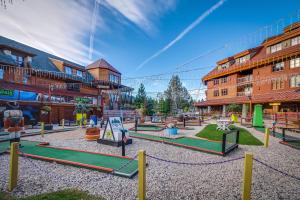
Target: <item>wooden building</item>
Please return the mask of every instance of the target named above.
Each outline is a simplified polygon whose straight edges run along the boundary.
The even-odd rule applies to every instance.
[[[1,36],[0,37],[0,115],[8,106],[9,101],[18,101],[23,111],[26,123],[33,123],[37,121],[44,120],[54,123],[59,123],[61,119],[74,120],[74,113],[75,103],[84,102],[90,106],[93,110],[88,114],[95,114],[101,117],[104,107],[108,108],[112,100],[110,93],[115,93],[119,95],[122,93],[130,94],[133,89],[125,86],[121,84],[121,73],[103,59],[97,61],[86,67],[39,50]],[[42,119],[40,109],[45,106],[51,106],[51,111],[47,119]],[[118,99],[112,103],[118,104]],[[114,107],[118,110],[118,106]]]
[[[210,112],[216,112],[225,114],[226,106],[233,103],[246,105],[262,104],[265,112],[300,112],[300,21],[285,28],[281,34],[268,38],[257,47],[246,50],[217,62],[217,66],[201,79],[207,87],[206,94],[206,100],[198,102],[195,104],[200,110]]]

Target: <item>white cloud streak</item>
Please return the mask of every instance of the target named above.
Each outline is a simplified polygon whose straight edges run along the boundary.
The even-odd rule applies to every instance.
[[[47,52],[81,64],[91,63],[88,57],[89,47],[82,42],[84,37],[89,33],[91,21],[91,16],[88,4],[84,1],[80,1],[42,0],[27,0],[23,2],[16,2],[5,10],[0,7],[0,35],[6,37]],[[98,55],[102,55],[99,51],[94,53]]]
[[[164,47],[145,60],[137,67],[137,70],[141,69],[142,67],[152,60],[160,55],[166,51],[170,48],[180,40],[188,33],[193,29],[206,18],[214,11],[224,4],[224,2],[227,0],[221,0],[207,10],[202,14],[192,23],[187,27],[178,35],[177,35],[175,39],[174,39],[170,42]]]

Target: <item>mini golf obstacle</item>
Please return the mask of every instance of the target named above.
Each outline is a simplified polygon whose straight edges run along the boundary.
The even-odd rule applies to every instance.
[[[129,178],[133,177],[138,171],[138,165],[137,160],[132,159],[132,158],[100,153],[84,151],[52,146],[49,145],[49,143],[42,143],[22,140],[21,142],[20,155],[26,157],[45,161],[54,162],[61,164],[68,165],[101,171],[103,172],[112,173],[112,174]],[[1,142],[0,145],[0,152],[3,151],[9,147],[9,143]]]
[[[136,126],[131,128],[128,130],[135,131],[147,131],[158,132],[164,130],[165,128],[161,126],[150,124],[137,124],[139,125],[134,125]]]
[[[238,130],[232,130],[232,131],[224,133],[223,136],[223,140],[221,141],[213,141],[204,139],[187,137],[172,138],[168,138],[154,135],[144,134],[134,132],[130,132],[130,136],[134,138],[136,138],[148,140],[157,142],[161,142],[167,144],[185,148],[200,151],[224,156],[235,149],[236,148],[238,148],[239,132]]]
[[[98,143],[103,144],[114,146],[120,147],[122,144],[123,141],[125,143],[125,145],[130,144],[132,144],[132,139],[130,138],[129,137],[128,131],[125,130],[122,122],[121,117],[109,117],[107,120],[107,121],[103,134],[101,138],[97,140]],[[123,133],[122,134],[122,131],[125,132]],[[123,139],[123,135],[124,134],[124,137]]]
[[[300,150],[300,139],[299,135],[298,137],[290,135],[287,135],[287,131],[293,131],[293,129],[291,128],[280,128],[282,129],[282,133],[277,132],[273,129],[271,129],[270,134],[270,135],[279,139],[281,139],[281,141],[279,143],[289,146],[293,148],[298,149]],[[265,133],[265,127],[254,127],[256,130],[262,133]]]

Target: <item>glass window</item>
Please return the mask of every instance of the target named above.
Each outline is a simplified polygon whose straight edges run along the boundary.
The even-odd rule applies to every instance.
[[[226,96],[228,93],[228,89],[222,89],[221,92],[222,96]]]
[[[284,83],[282,79],[281,78],[277,78],[279,79],[272,80],[272,90],[274,90],[283,89],[284,87]]]
[[[213,94],[215,95],[213,96],[219,96],[219,90],[214,90]]]
[[[65,66],[65,73],[71,75],[72,73],[72,69],[69,67]]]
[[[14,61],[16,62],[19,67],[24,67],[24,58],[21,56],[16,55],[12,54],[11,56]]]
[[[270,48],[271,53],[272,53],[282,50],[282,43],[277,43],[279,44],[272,45]]]
[[[300,58],[299,57],[297,58],[291,59],[290,62],[290,68],[295,68],[300,67]]]
[[[291,39],[291,46],[293,46],[299,44],[300,44],[300,36],[298,36],[296,37]]]
[[[0,69],[0,79],[4,79],[4,70],[2,69]]]
[[[295,75],[297,76],[292,76],[290,80],[290,87],[300,87],[300,75]]]
[[[219,79],[215,79],[213,80],[214,84],[215,85],[219,84]]]
[[[279,62],[281,63],[277,63],[272,67],[272,71],[274,72],[278,71],[282,71],[284,68],[284,62]]]
[[[227,83],[227,77],[222,77],[221,79],[221,83]]]
[[[79,70],[77,70],[77,76],[82,77],[83,77],[83,72]]]

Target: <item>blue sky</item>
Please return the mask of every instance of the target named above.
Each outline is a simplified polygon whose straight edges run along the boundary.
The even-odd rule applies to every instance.
[[[202,98],[204,91],[200,79],[206,73],[211,70],[217,61],[245,49],[259,44],[263,38],[277,33],[277,30],[281,31],[282,27],[300,19],[300,0],[229,0],[225,1],[215,0],[143,0],[90,0],[86,1],[32,0],[21,1],[16,0],[13,5],[8,6],[7,10],[0,8],[0,34],[27,44],[80,63],[85,64],[103,57],[122,72],[124,78],[123,83],[135,88],[140,83],[144,83],[149,94],[154,96],[156,92],[163,91],[167,86],[170,75],[154,77],[163,80],[134,79],[124,79],[128,77],[137,77],[175,71],[177,67],[187,61],[200,55],[205,56],[177,70],[188,70],[194,68],[203,67],[203,69],[186,73],[178,73],[183,80],[184,85],[192,92],[195,98]],[[173,44],[165,51],[142,66],[142,63],[170,43],[198,18],[219,2],[219,6],[212,12],[208,14],[179,40]],[[223,46],[227,47],[210,54],[205,53]],[[90,59],[89,52],[91,50],[90,41],[92,41],[93,47]],[[25,16],[19,13],[30,13]],[[93,40],[90,39],[93,32]]]

